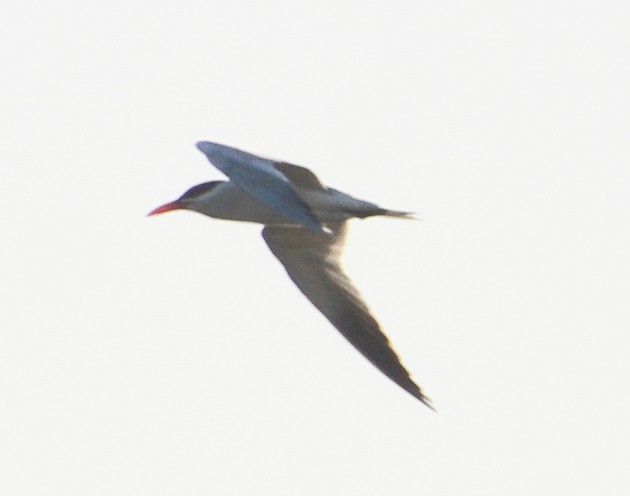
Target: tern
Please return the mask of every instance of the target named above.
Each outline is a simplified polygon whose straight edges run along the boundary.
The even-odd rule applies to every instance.
[[[215,218],[264,224],[262,235],[271,251],[284,267],[289,277],[310,301],[350,343],[387,377],[430,408],[430,402],[402,364],[383,331],[359,293],[340,266],[340,259],[346,232],[346,220],[378,216],[411,218],[412,213],[386,209],[325,186],[309,169],[289,163],[265,158],[231,147],[201,140],[196,146],[214,166],[228,177],[230,181],[212,181],[193,186],[178,199],[150,211],[149,216],[175,210],[190,210]]]

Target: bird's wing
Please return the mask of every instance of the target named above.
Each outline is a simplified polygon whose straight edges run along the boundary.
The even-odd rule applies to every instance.
[[[196,145],[207,157],[211,163],[227,176],[238,186],[288,219],[314,232],[322,234],[326,232],[305,201],[299,196],[290,182],[281,172],[274,167],[275,162],[231,147],[209,142],[200,142]]]
[[[275,162],[274,167],[284,175],[297,189],[320,190],[327,190],[324,186],[313,172],[304,167],[284,162]]]
[[[340,331],[343,336],[383,373],[408,392],[431,408],[430,401],[413,381],[390,345],[389,341],[363,301],[358,291],[340,268],[340,259],[345,233],[345,223],[331,224],[333,237],[323,237],[298,227],[282,227],[268,226],[263,229],[263,237],[271,250],[285,268],[289,276],[302,292],[327,319]]]

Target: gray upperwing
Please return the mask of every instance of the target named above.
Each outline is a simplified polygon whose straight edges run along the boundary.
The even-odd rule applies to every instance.
[[[319,236],[301,228],[267,226],[263,230],[263,237],[271,250],[285,268],[289,276],[301,291],[347,340],[383,373],[405,390],[431,408],[430,401],[413,381],[390,345],[389,341],[363,301],[358,291],[341,269],[339,261],[345,234],[345,223],[331,224],[333,238]]]
[[[284,175],[293,185],[299,189],[321,190],[326,192],[326,189],[314,173],[307,168],[285,162],[274,162],[274,167]]]
[[[237,149],[220,144],[202,141],[197,143],[197,147],[206,155],[210,162],[227,176],[237,185],[288,219],[316,233],[322,233],[326,232],[307,204],[297,193],[285,176],[273,166],[274,161],[257,156]]]

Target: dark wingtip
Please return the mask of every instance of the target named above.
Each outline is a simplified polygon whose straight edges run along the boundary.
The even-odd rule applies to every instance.
[[[434,412],[438,413],[437,412],[437,410],[430,404],[431,400],[423,395],[421,398],[419,398],[422,403]]]
[[[431,399],[424,395],[422,391],[419,387],[415,386],[417,387],[410,389],[405,388],[405,390],[409,392],[410,394],[423,403],[427,407],[435,412],[438,411],[432,406],[431,401]]]

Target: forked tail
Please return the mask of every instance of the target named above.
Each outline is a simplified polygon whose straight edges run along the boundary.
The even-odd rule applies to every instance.
[[[411,212],[402,211],[385,209],[381,209],[381,211],[375,215],[380,215],[384,216],[393,217],[412,220],[418,220],[415,213]]]

